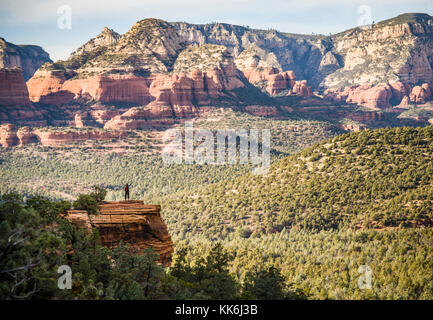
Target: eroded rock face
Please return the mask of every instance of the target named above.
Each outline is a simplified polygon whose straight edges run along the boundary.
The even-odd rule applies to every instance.
[[[122,113],[121,110],[117,109],[107,109],[102,106],[98,105],[94,105],[93,107],[92,105],[92,110],[88,113],[91,118],[97,123],[103,125],[108,121],[114,117]]]
[[[340,56],[343,62],[343,66],[323,79],[321,84],[322,88],[341,87],[347,82],[351,85],[361,85],[367,83],[373,85],[396,80],[414,85],[420,82],[427,82],[431,81],[433,74],[430,62],[433,57],[433,43],[430,38],[433,33],[433,18],[426,14],[404,14],[395,18],[380,22],[369,28],[355,28],[339,34],[333,38],[333,52]],[[395,55],[396,51],[400,54]]]
[[[47,123],[45,119],[47,112],[46,110],[41,110],[32,105],[29,99],[29,95],[28,90],[20,69],[16,68],[10,69],[0,69],[0,123],[12,123],[20,125],[26,125],[43,126]]]
[[[372,86],[367,84],[367,85],[348,87],[344,88],[344,90],[336,89],[329,89],[325,91],[325,99],[327,99],[336,102],[341,102],[357,104],[368,108],[375,109],[385,109],[391,107],[390,100],[392,96],[392,91],[390,85],[384,85]]]
[[[420,86],[415,86],[411,89],[410,85],[399,82],[391,82],[387,84],[373,86],[368,84],[357,86],[347,87],[342,90],[337,88],[335,89],[329,89],[325,91],[324,98],[335,102],[349,103],[353,103],[373,109],[387,109],[393,106],[402,107],[402,108],[407,107],[409,102],[420,104],[422,104],[431,99],[432,96],[430,86],[427,82]]]
[[[22,127],[18,129],[16,133],[19,143],[18,145],[21,146],[27,145],[31,143],[40,143],[39,138],[33,131],[30,127]]]
[[[74,117],[75,127],[78,128],[83,128],[84,126],[83,120],[83,116],[87,115],[85,113],[84,115],[81,113],[76,113]]]
[[[397,108],[406,108],[410,105],[409,104],[410,101],[408,96],[404,96],[399,104],[398,106],[397,104]]]
[[[171,256],[173,252],[173,243],[170,235],[160,213],[161,209],[160,205],[146,205],[141,201],[120,201],[118,202],[105,202],[98,205],[100,213],[97,215],[88,215],[86,211],[80,210],[68,210],[64,217],[74,224],[85,229],[97,228],[101,237],[102,244],[110,248],[116,248],[121,241],[130,245],[131,250],[135,250],[139,252],[149,247],[153,248],[159,256],[159,261],[165,266],[171,265]]]
[[[40,70],[28,82],[31,101],[58,106],[74,102],[96,101],[102,103],[130,103],[138,105],[160,106],[168,106],[172,108],[174,117],[184,117],[196,112],[194,106],[209,105],[212,101],[228,94],[232,91],[245,86],[241,79],[241,75],[235,66],[231,57],[227,57],[226,47],[206,45],[204,49],[196,46],[186,49],[186,53],[181,53],[175,63],[175,74],[149,74],[145,76],[136,76],[132,73],[122,74],[111,74],[104,76],[100,75],[81,78],[74,77],[68,80],[68,75],[60,71]],[[201,54],[214,54],[215,61],[204,65],[199,61],[186,65],[189,55]]]
[[[16,67],[21,69],[25,79],[29,79],[35,72],[39,67],[45,63],[50,62],[49,54],[40,47],[35,45],[17,45],[10,43],[6,41],[2,38],[0,38],[0,68],[11,68]]]
[[[157,127],[165,127],[174,124],[173,114],[173,110],[171,107],[162,105],[160,106],[156,105],[152,106],[148,106],[144,107],[135,107],[130,109],[124,113],[120,115],[114,117],[105,124],[104,127],[106,129],[121,130],[126,130],[147,129]]]
[[[186,23],[170,23],[156,19],[145,19],[135,23],[128,32],[121,36],[108,28],[74,52],[68,60],[42,66],[28,83],[31,101],[50,106],[57,106],[64,111],[67,119],[62,122],[76,124],[74,116],[78,110],[69,110],[70,105],[82,105],[88,115],[98,124],[113,128],[143,128],[160,123],[166,124],[170,110],[174,119],[194,116],[202,106],[235,104],[242,107],[252,102],[239,100],[247,96],[252,86],[246,85],[246,80],[270,95],[298,95],[309,99],[313,94],[312,89],[324,92],[326,98],[336,102],[357,104],[373,109],[388,109],[401,103],[406,95],[412,103],[423,103],[431,99],[431,88],[417,85],[424,83],[433,83],[433,72],[431,66],[433,59],[433,18],[425,14],[404,14],[392,19],[380,22],[369,28],[354,28],[328,37],[284,34],[273,30],[262,31],[226,24],[195,25]],[[142,107],[143,112],[134,111],[130,114],[123,114],[126,110],[117,113],[88,110],[91,103],[116,104]],[[149,112],[153,114],[160,114],[164,117],[158,120],[148,116]],[[251,96],[262,93],[251,91]],[[88,121],[82,118],[83,126]],[[140,117],[133,119],[134,114]]]
[[[58,146],[66,144],[71,142],[91,140],[109,140],[109,139],[125,137],[127,132],[115,132],[103,130],[69,131],[70,130],[60,131],[54,131],[46,129],[35,129],[33,133],[37,138],[43,146]]]
[[[121,131],[109,131],[100,129],[82,130],[71,130],[67,129],[63,130],[54,130],[41,128],[39,129],[32,129],[28,127],[23,127],[18,129],[14,124],[5,124],[0,126],[0,145],[4,147],[23,146],[32,143],[39,143],[45,146],[49,146],[53,147],[62,145],[77,141],[94,140],[104,140],[121,138],[127,136],[127,132]]]
[[[49,105],[60,106],[75,101],[78,103],[89,101],[97,101],[102,103],[109,102],[113,103],[117,102],[143,104],[148,104],[151,100],[148,90],[152,78],[148,79],[131,75],[118,75],[102,76],[100,75],[82,79],[68,79],[64,73],[56,71],[49,71],[39,70],[27,83],[30,95],[30,99],[34,102],[38,102]]]
[[[342,61],[341,67],[322,79],[319,85],[323,90],[330,89],[335,91],[327,97],[333,100],[339,100],[343,102],[351,102],[345,100],[344,96],[349,97],[348,92],[354,92],[357,97],[353,97],[352,101],[362,100],[365,106],[382,109],[400,105],[404,106],[407,102],[404,97],[408,96],[412,103],[423,103],[430,99],[427,88],[422,88],[419,83],[431,83],[433,79],[433,74],[431,62],[433,58],[433,43],[431,39],[433,32],[433,18],[426,14],[412,14],[408,13],[388,20],[382,21],[370,27],[364,28],[355,28],[336,35],[333,39],[333,51]],[[363,87],[368,92],[364,94],[359,92]],[[391,88],[391,97],[388,91],[387,86]]]
[[[296,81],[296,76],[294,72],[290,70],[281,72],[277,69],[273,67],[270,67],[262,69],[255,68],[253,64],[242,70],[243,74],[249,82],[255,85],[260,85],[260,83],[266,83],[266,92],[271,95],[277,95],[284,91],[288,91],[288,95],[294,94],[296,95],[300,95],[306,98],[311,97],[313,94],[311,87],[307,85],[307,80]]]
[[[431,91],[430,86],[428,83],[422,84],[424,85],[414,87],[409,95],[409,100],[417,104],[421,104],[424,103],[431,98]]]
[[[106,27],[105,27],[99,35],[92,39],[87,42],[71,54],[71,57],[78,56],[84,53],[88,53],[94,50],[94,49],[108,47],[117,43],[121,37],[121,35],[114,31]]]
[[[11,147],[16,145],[19,143],[18,138],[16,134],[17,128],[12,124],[5,124],[0,126],[0,142],[1,146],[6,147]]]
[[[262,69],[258,69],[257,66],[253,65],[249,65],[248,68],[242,69],[241,69],[244,75],[249,82],[253,84],[257,83],[261,81],[269,81],[269,79],[271,75],[275,75],[279,73],[279,70],[276,68],[270,67]]]
[[[273,74],[268,77],[268,81],[267,85],[266,90],[270,95],[275,95],[280,93],[283,91],[293,88],[295,91],[294,87],[296,84],[296,79],[295,75],[293,71],[284,71],[286,72],[282,72],[275,74]],[[297,92],[303,96],[304,96],[303,92],[299,91]],[[305,82],[305,87],[306,85],[306,80]],[[311,92],[311,87],[310,90]]]
[[[311,87],[308,86],[306,80],[302,80],[300,81],[296,81],[292,89],[293,94],[297,94],[303,97],[307,98],[312,96],[313,94]]]
[[[10,69],[0,69],[0,105],[7,106],[30,106],[29,93],[27,89],[26,83],[20,69],[16,68]]]

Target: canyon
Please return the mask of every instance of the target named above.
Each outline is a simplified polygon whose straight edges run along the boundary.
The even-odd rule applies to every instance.
[[[33,68],[26,67],[24,49],[2,41],[3,46],[13,47],[16,51],[3,50],[3,68],[0,72],[0,123],[22,126],[73,126],[79,128],[90,126],[118,131],[131,130],[150,130],[169,127],[180,120],[194,118],[210,107],[226,107],[260,116],[281,118],[293,111],[310,116],[312,114],[331,119],[347,119],[368,124],[389,119],[381,113],[394,114],[429,103],[433,96],[433,43],[431,39],[433,32],[433,18],[426,14],[405,14],[368,26],[355,28],[333,35],[298,35],[270,30],[266,31],[222,23],[197,25],[181,22],[168,22],[158,19],[145,19],[137,22],[123,36],[108,28],[73,52],[68,59],[51,62],[48,56],[34,48]],[[350,116],[348,105],[363,107]],[[310,104],[312,98],[319,99],[322,108]],[[37,141],[43,134],[35,132]]]

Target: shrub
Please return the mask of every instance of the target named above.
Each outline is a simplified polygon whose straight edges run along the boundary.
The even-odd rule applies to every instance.
[[[95,197],[91,196],[93,195],[80,194],[77,199],[73,202],[73,205],[74,209],[82,210],[86,210],[88,214],[98,214],[99,210],[97,205],[98,203]]]
[[[103,201],[105,198],[107,194],[107,190],[95,185],[96,186],[93,186],[94,191],[89,195],[94,198],[97,202]]]

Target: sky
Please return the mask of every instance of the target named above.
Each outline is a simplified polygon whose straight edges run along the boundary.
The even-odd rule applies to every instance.
[[[252,28],[263,29],[271,28],[284,32],[311,34],[326,34],[340,32],[372,20],[377,22],[408,12],[418,12],[433,15],[433,0],[280,0],[151,0],[40,0],[0,0],[0,37],[15,44],[34,44],[42,46],[50,55],[52,60],[65,59],[78,47],[101,32],[104,27],[108,27],[123,35],[137,21],[147,18],[159,18],[170,22],[181,21],[200,24],[215,22],[222,22],[240,25],[247,25]]]

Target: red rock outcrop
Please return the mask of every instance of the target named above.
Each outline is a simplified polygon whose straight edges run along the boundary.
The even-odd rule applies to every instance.
[[[21,146],[36,142],[46,146],[61,146],[75,141],[96,140],[106,140],[116,138],[127,137],[127,132],[123,131],[109,131],[101,129],[83,130],[63,130],[54,131],[50,129],[32,129],[28,127],[23,127],[19,129],[13,124],[5,124],[0,126],[0,145],[4,147]]]
[[[19,144],[17,145],[22,146],[27,145],[31,143],[39,143],[39,137],[33,132],[31,128],[27,127],[23,127],[19,128],[16,134],[19,141]]]
[[[83,120],[83,116],[86,116],[86,114],[76,113],[74,117],[75,127],[78,128],[83,128],[84,126]]]
[[[270,68],[259,69],[255,66],[256,67],[250,67],[245,69],[241,69],[245,77],[250,83],[254,84],[261,81],[268,81],[270,76],[273,75],[280,73],[278,72],[280,71],[276,68],[268,67]]]
[[[347,87],[342,90],[338,89],[329,89],[325,91],[324,98],[336,102],[343,102],[357,104],[368,108],[375,109],[383,109],[391,107],[390,101],[392,94],[391,87],[388,85],[382,85],[372,86],[367,84],[358,86]]]
[[[342,124],[340,127],[345,130],[354,132],[358,132],[362,130],[364,128],[362,127],[358,124],[354,124],[350,123],[351,124]]]
[[[395,81],[387,84],[376,85],[374,86],[368,84],[349,87],[345,87],[344,89],[335,88],[327,89],[324,94],[324,98],[336,102],[340,102],[353,103],[374,109],[386,109],[391,107],[391,101],[396,107],[403,108],[407,107],[409,102],[421,104],[431,99],[432,95],[431,86],[427,83],[411,88],[410,84]]]
[[[167,126],[174,123],[173,113],[173,109],[171,107],[163,105],[149,105],[145,107],[135,107],[130,109],[124,113],[120,115],[114,117],[105,124],[104,127],[106,129],[119,130],[126,130],[147,129],[155,127]]]
[[[17,129],[15,125],[11,124],[4,124],[0,126],[0,145],[3,147],[11,147],[17,145],[19,142],[16,132],[17,132]]]
[[[195,112],[193,106],[208,105],[212,99],[216,99],[230,91],[245,86],[239,78],[238,70],[231,65],[220,69],[216,68],[203,72],[199,70],[194,70],[187,74],[152,74],[147,77],[138,77],[130,74],[126,75],[95,76],[88,78],[67,80],[64,74],[57,72],[38,71],[27,83],[32,101],[52,105],[60,106],[75,101],[79,102],[86,101],[97,101],[103,103],[112,103],[119,102],[146,105],[152,102],[152,106],[172,106],[175,117],[183,117]]]
[[[295,94],[300,95],[307,98],[313,95],[311,87],[307,86],[306,80],[296,81],[296,76],[294,72],[290,70],[281,72],[278,69],[270,67],[262,69],[260,69],[253,67],[247,68],[242,70],[244,75],[249,82],[253,84],[257,84],[261,82],[266,82],[266,91],[271,95],[276,95],[286,90],[291,90],[291,93]]]
[[[430,87],[428,83],[424,83],[423,85],[414,87],[409,95],[409,99],[410,101],[418,104],[422,104],[426,102],[431,96],[431,91]]]
[[[406,85],[399,81],[394,81],[388,83],[391,89],[392,93],[392,99],[393,97],[394,101],[401,102],[401,101],[404,97],[404,96],[408,95],[408,94],[410,90],[410,86],[406,84]]]
[[[390,102],[389,102],[392,96],[392,91],[388,85],[377,85],[379,86],[374,86],[365,90],[361,86],[359,90],[355,90],[350,92],[346,102],[359,104],[371,109],[380,108],[387,108],[391,107]]]
[[[379,112],[371,111],[367,111],[365,112],[361,112],[345,114],[340,114],[340,117],[345,117],[354,121],[360,122],[363,123],[373,121],[379,121],[383,120],[383,113]]]
[[[16,45],[8,42],[4,39],[0,37],[0,68],[12,68],[16,67],[21,69],[24,79],[29,79],[40,66],[47,62],[51,62],[50,58],[48,53],[44,51],[41,47],[34,45]]]
[[[29,93],[27,89],[26,83],[20,69],[14,68],[12,69],[0,69],[0,105],[5,106],[30,106]]]
[[[119,110],[112,110],[101,108],[100,109],[92,110],[89,112],[90,116],[95,122],[103,125],[108,121],[114,117],[120,114],[122,112]]]
[[[54,131],[47,129],[35,129],[33,133],[43,146],[58,146],[77,141],[96,140],[107,140],[109,139],[125,137],[127,134],[126,132],[116,131],[97,130],[73,131],[66,130],[64,131]]]
[[[22,125],[39,126],[46,126],[47,122],[45,119],[47,112],[46,110],[39,110],[31,105],[29,106],[0,106],[0,123],[14,123],[18,125]]]
[[[275,95],[281,92],[289,89],[294,87],[295,86],[297,82],[295,81],[296,79],[295,75],[293,71],[284,71],[286,72],[282,72],[275,74],[273,74],[269,75],[266,90],[270,95]],[[306,80],[305,82],[305,87],[306,85]],[[303,95],[304,96],[305,95],[301,93],[301,95]],[[311,87],[310,90],[311,92]]]
[[[97,227],[100,235],[102,244],[110,248],[116,248],[121,241],[129,244],[131,249],[139,252],[149,247],[153,248],[159,256],[159,261],[165,266],[171,265],[171,256],[173,252],[173,243],[170,235],[160,213],[161,207],[158,205],[146,205],[141,201],[120,201],[118,202],[106,202],[98,204],[99,210],[99,214],[95,215],[88,215],[86,211],[82,210],[68,210],[64,217],[77,226],[90,230]]]
[[[152,83],[148,92],[156,99],[149,106],[152,110],[152,107],[162,107],[169,106],[176,107],[176,109],[173,108],[174,115],[178,117],[183,117],[194,105],[194,100],[198,104],[209,103],[209,95],[212,93],[204,91],[205,84],[204,83],[205,79],[203,73],[197,71],[192,74],[191,77],[184,75],[158,75]],[[182,111],[183,107],[186,107],[186,113]],[[195,85],[197,82],[197,88]]]
[[[172,124],[174,122],[173,118],[187,118],[199,115],[198,106],[209,105],[213,99],[217,99],[224,96],[227,92],[244,86],[237,76],[236,70],[226,69],[214,69],[204,72],[198,70],[194,70],[187,74],[159,75],[155,75],[148,90],[149,94],[154,100],[144,107],[136,107],[129,110],[121,115],[115,116],[103,126],[108,129],[122,130],[135,129],[144,129],[157,126],[164,126]]]
[[[395,106],[398,108],[407,108],[409,105],[409,101],[410,101],[408,96],[406,94],[401,100],[399,104],[400,105]]]
[[[84,101],[115,102],[146,104],[151,101],[148,90],[152,78],[144,78],[131,75],[118,75],[102,76],[100,75],[82,79],[71,79],[67,80],[65,74],[61,72],[54,72],[38,71],[27,83],[30,94],[30,99],[34,102],[40,102],[44,104],[60,106],[75,100],[78,102]]]
[[[306,80],[302,80],[300,81],[296,81],[294,85],[293,86],[292,93],[295,94],[299,95],[306,98],[311,97],[313,94],[311,87],[308,86]]]

